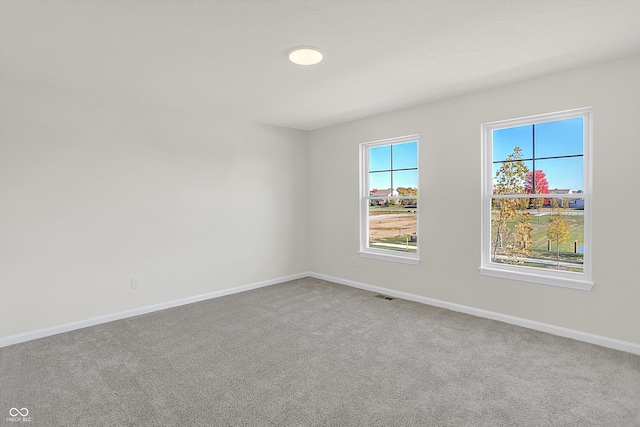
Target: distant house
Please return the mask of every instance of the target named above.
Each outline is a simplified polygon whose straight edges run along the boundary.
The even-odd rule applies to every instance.
[[[550,189],[548,194],[553,195],[561,195],[570,194],[573,192],[569,189],[559,189],[555,188],[557,189]],[[555,197],[555,198],[561,206],[563,198],[561,197]],[[550,199],[546,199],[549,201],[550,203]]]
[[[573,194],[582,193],[582,190],[574,191],[570,189],[553,189],[549,190],[549,194],[558,195]],[[584,208],[584,199],[569,199],[569,206],[573,208]],[[562,203],[563,197],[557,197],[560,204]]]
[[[372,204],[379,205],[384,205],[387,201],[386,197],[397,197],[399,195],[397,190],[391,189],[375,189],[371,191],[372,200],[371,198]],[[381,199],[377,199],[376,196],[381,197],[385,197]]]

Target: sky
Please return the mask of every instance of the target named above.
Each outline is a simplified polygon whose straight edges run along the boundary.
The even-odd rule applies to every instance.
[[[583,118],[576,118],[537,124],[535,126],[535,154],[536,158],[544,157],[583,154]],[[536,160],[535,169],[544,171],[550,189],[560,189],[583,190],[583,157],[578,157],[569,158],[540,160]],[[520,146],[524,159],[532,158],[534,149],[533,138],[533,125],[527,125],[518,127],[493,130],[493,161],[503,160],[512,153],[515,146]],[[500,163],[493,163],[493,178],[501,165]],[[524,161],[528,168],[533,169],[533,161]]]
[[[539,159],[543,157],[547,157],[583,154],[583,119],[579,117],[570,119],[535,124],[535,169],[545,173],[549,189],[570,189],[574,191],[583,189],[583,157],[575,157],[552,159]],[[418,187],[417,158],[417,142],[400,143],[369,148],[369,190],[391,188],[393,179],[393,188],[404,187]],[[524,159],[532,159],[534,152],[533,125],[493,130],[493,161],[505,160],[517,145],[521,148]],[[533,170],[533,161],[524,161],[529,170]],[[493,163],[493,177],[501,164]],[[412,170],[396,170],[408,168],[417,168]]]
[[[368,190],[406,187],[418,188],[418,180],[417,167],[418,163],[417,152],[417,142],[409,142],[398,144],[381,146],[369,148],[369,178],[370,182]],[[415,168],[411,170],[396,170],[399,169],[408,169]],[[393,177],[393,187],[391,185]]]

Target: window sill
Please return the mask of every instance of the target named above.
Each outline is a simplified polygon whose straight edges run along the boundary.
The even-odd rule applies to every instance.
[[[559,275],[541,274],[525,271],[519,271],[502,268],[488,267],[479,267],[480,275],[502,278],[548,285],[580,290],[590,291],[595,284],[591,281],[580,278],[562,277]]]
[[[420,260],[417,255],[404,254],[404,255],[392,253],[381,252],[375,251],[366,251],[362,250],[358,252],[361,257],[366,258],[407,264],[416,265],[420,265]]]

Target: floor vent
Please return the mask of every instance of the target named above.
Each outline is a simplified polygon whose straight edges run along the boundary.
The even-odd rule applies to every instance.
[[[388,300],[394,300],[394,298],[389,296],[379,294],[379,295],[374,296],[377,298]]]

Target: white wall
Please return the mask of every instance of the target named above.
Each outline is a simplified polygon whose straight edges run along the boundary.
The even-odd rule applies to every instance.
[[[0,313],[0,330],[3,337],[308,271],[307,134],[301,131],[195,115],[179,111],[74,96],[36,88],[6,84],[2,86],[1,108]],[[143,289],[131,291],[130,278],[140,276]]]
[[[635,223],[640,201],[632,194],[638,182],[640,119],[640,56],[624,59],[307,133],[292,130],[165,109],[85,98],[31,87],[3,84],[0,100],[0,337],[4,337],[308,271],[338,277],[640,344],[640,273],[640,229]],[[480,276],[480,125],[485,122],[582,107],[594,106],[594,290],[587,292]],[[421,226],[422,263],[415,266],[358,258],[358,143],[414,133],[420,134]],[[131,276],[141,276],[143,289],[134,292],[130,289]]]
[[[310,253],[314,272],[531,320],[634,343],[640,343],[640,228],[637,224],[640,201],[634,194],[639,182],[640,134],[640,55],[629,58],[472,94],[441,102],[314,131],[309,135],[310,205]],[[593,105],[594,179],[593,197],[594,289],[588,292],[480,276],[480,212],[481,146],[480,129],[481,123],[577,108]],[[357,254],[359,238],[358,187],[359,143],[409,134],[420,134],[420,224],[421,264],[416,266],[359,258]],[[350,264],[356,256],[356,267]]]

